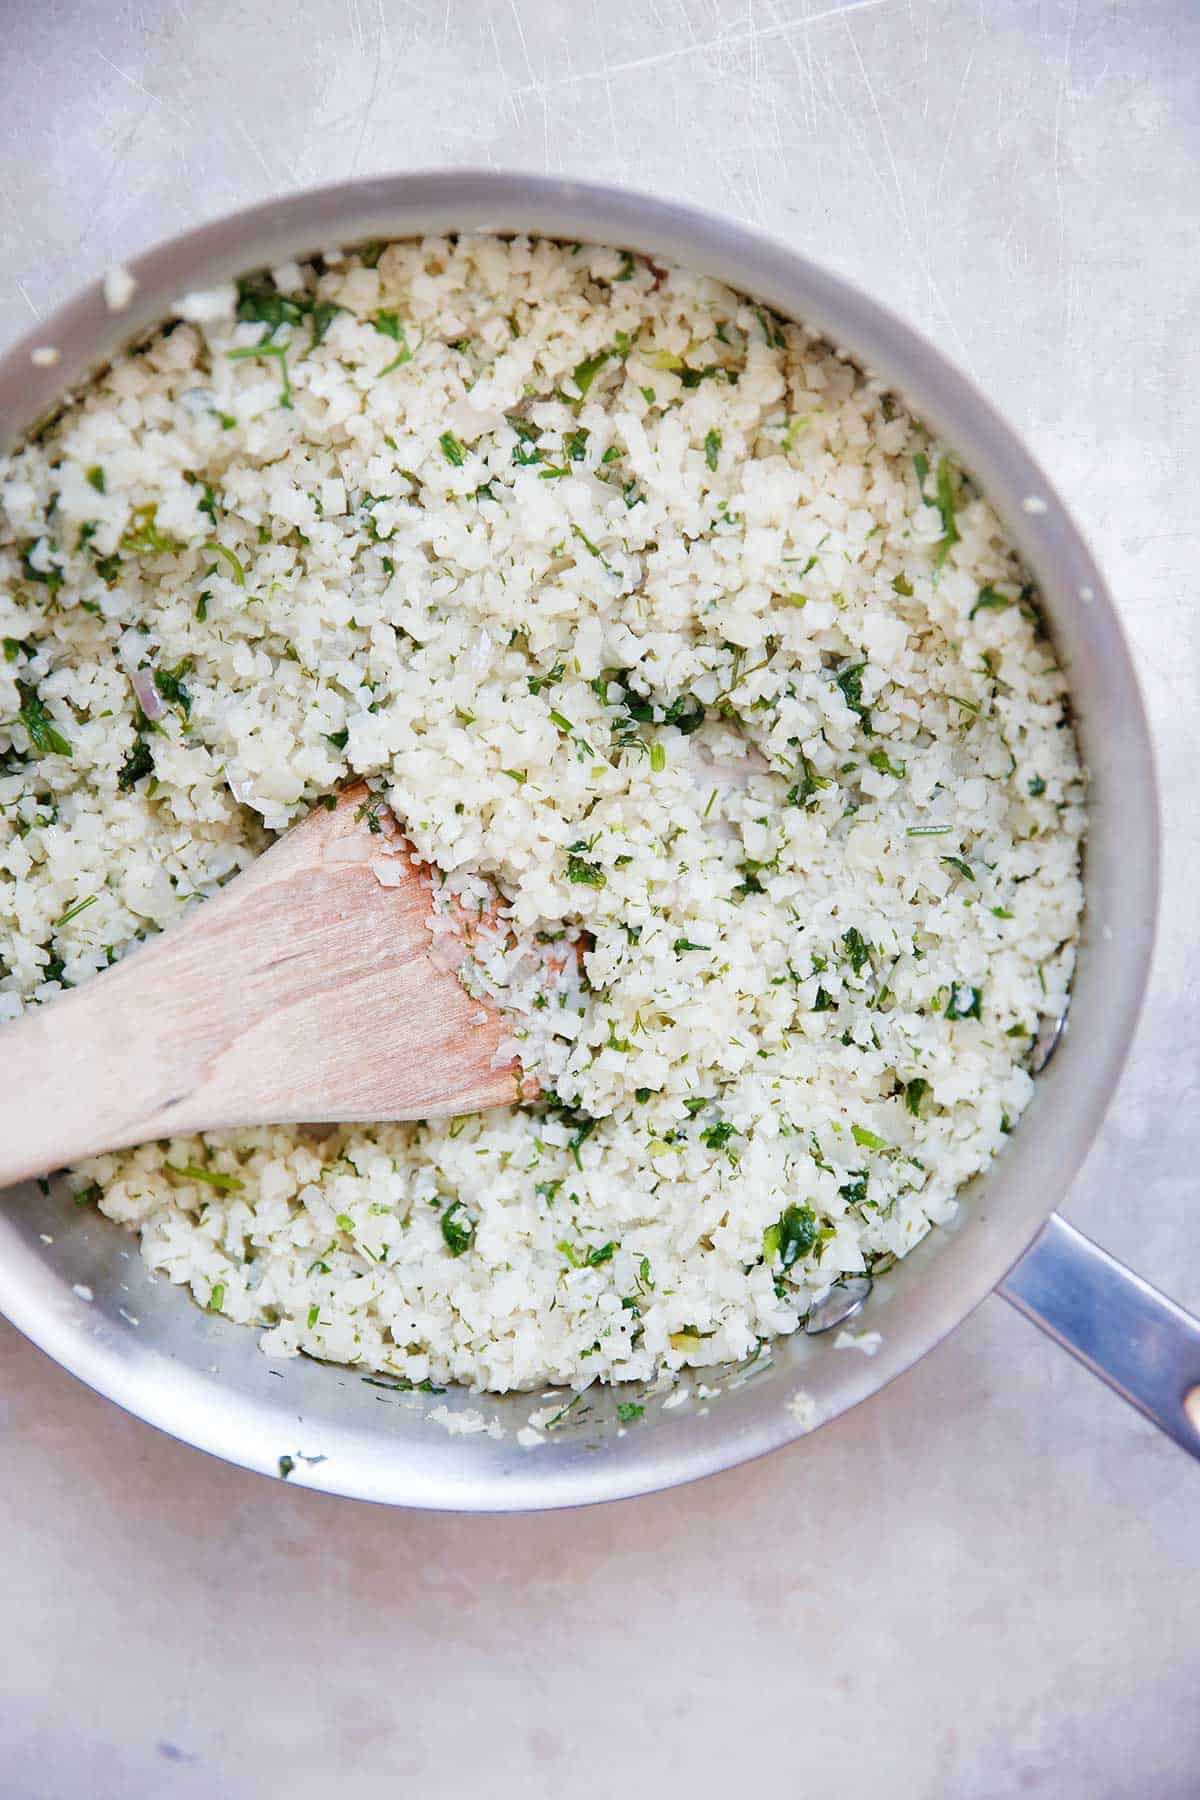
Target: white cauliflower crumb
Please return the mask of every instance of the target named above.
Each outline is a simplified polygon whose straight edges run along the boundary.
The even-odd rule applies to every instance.
[[[106,305],[109,311],[114,313],[126,310],[131,302],[138,286],[137,281],[125,266],[115,266],[106,272],[103,283],[103,290]]]
[[[803,1390],[797,1390],[786,1403],[786,1409],[796,1424],[801,1434],[807,1434],[816,1428],[822,1421],[822,1415],[819,1407],[813,1396]]]
[[[428,1422],[442,1426],[452,1436],[471,1435],[483,1433],[495,1439],[503,1437],[503,1428],[497,1419],[488,1421],[480,1411],[473,1409],[453,1410],[444,1404],[430,1410],[426,1415]]]

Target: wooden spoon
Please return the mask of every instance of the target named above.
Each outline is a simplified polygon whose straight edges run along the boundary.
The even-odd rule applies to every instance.
[[[430,894],[393,819],[360,782],[289,830],[252,867],[181,923],[88,984],[0,1029],[0,1187],[106,1150],[198,1130],[261,1123],[399,1120],[479,1111],[523,1097],[518,1066],[498,1053],[512,1026],[464,991],[444,947],[466,954],[460,940],[441,936],[436,961],[429,926]]]

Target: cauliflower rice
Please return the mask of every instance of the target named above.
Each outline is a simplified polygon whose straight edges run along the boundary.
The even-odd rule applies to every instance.
[[[897,400],[826,344],[712,281],[608,249],[482,237],[367,246],[182,300],[174,324],[127,354],[0,467],[0,1018],[87,979],[217,890],[306,809],[355,774],[370,776],[434,875],[434,929],[467,929],[473,990],[509,1009],[516,1048],[545,1099],[453,1121],[314,1129],[266,1127],[158,1143],[94,1160],[73,1175],[80,1197],[139,1232],[145,1258],[214,1311],[264,1329],[263,1348],[492,1390],[631,1379],[743,1357],[799,1324],[838,1279],[888,1265],[954,1212],[956,1190],[995,1156],[1033,1091],[1026,1063],[1040,1022],[1064,1009],[1079,925],[1083,783],[1060,674],[1021,566],[971,479]]]

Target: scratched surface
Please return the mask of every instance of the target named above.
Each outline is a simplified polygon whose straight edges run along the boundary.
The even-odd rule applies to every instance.
[[[713,1795],[767,1787],[809,1796],[1183,1800],[1200,1792],[1198,1470],[995,1299],[903,1382],[805,1446],[689,1490],[588,1514],[497,1521],[392,1515],[267,1485],[167,1441],[85,1393],[4,1327],[0,1336],[0,1584],[7,1626],[0,1656],[0,1791],[6,1800],[247,1800],[268,1793],[532,1796]],[[1154,991],[1119,1102],[1065,1210],[1080,1226],[1199,1308],[1196,907],[1200,348],[1200,12],[1192,2],[708,0],[176,0],[172,3],[0,0],[0,344],[106,265],[173,231],[292,186],[390,168],[485,164],[608,178],[691,199],[763,225],[877,291],[946,347],[1024,430],[1075,508],[1113,579],[1142,667],[1160,750],[1168,826],[1167,891]]]

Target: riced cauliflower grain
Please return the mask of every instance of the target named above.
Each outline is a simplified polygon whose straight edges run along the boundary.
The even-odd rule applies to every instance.
[[[183,299],[172,326],[121,358],[40,435],[0,463],[0,1020],[80,983],[220,889],[311,805],[351,776],[370,775],[435,880],[432,931],[466,938],[470,991],[509,1012],[513,1046],[542,1088],[538,1104],[436,1123],[250,1129],[141,1146],[76,1170],[75,1187],[140,1236],[147,1261],[215,1311],[262,1329],[264,1350],[355,1364],[425,1387],[452,1380],[491,1390],[636,1379],[745,1357],[798,1324],[838,1278],[885,1267],[953,1213],[958,1189],[997,1153],[1033,1090],[1025,1061],[1041,1020],[1064,1008],[1079,924],[1083,783],[1060,674],[1023,569],[968,473],[887,393],[821,340],[708,279],[609,249],[482,237],[376,246]]]

